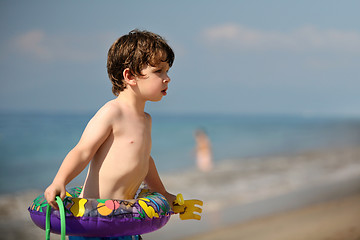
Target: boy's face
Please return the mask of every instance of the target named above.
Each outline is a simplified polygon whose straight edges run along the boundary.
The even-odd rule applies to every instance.
[[[170,81],[168,74],[169,68],[169,64],[166,62],[161,62],[156,66],[147,65],[142,71],[143,76],[137,77],[137,85],[141,95],[143,96],[146,101],[161,101],[162,97],[167,95],[168,84]]]

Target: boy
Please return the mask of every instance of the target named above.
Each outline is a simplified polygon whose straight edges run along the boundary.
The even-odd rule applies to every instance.
[[[117,98],[105,104],[88,123],[78,144],[68,153],[52,183],[45,191],[45,198],[52,207],[58,209],[55,200],[56,195],[65,198],[65,186],[83,170],[91,160],[87,176],[80,197],[87,198],[110,199],[132,199],[142,182],[145,181],[150,189],[164,195],[171,205],[176,197],[166,191],[158,174],[154,161],[150,155],[151,149],[151,116],[144,111],[146,101],[160,101],[166,94],[170,80],[167,72],[174,62],[174,52],[162,37],[153,33],[145,31],[133,30],[127,35],[120,37],[110,48],[108,53],[107,68],[109,77],[113,85],[112,90]],[[119,237],[114,239],[128,239]]]

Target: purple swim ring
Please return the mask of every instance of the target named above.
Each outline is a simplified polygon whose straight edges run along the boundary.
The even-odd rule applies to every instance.
[[[66,221],[66,235],[76,236],[97,237],[111,237],[135,235],[148,233],[161,228],[169,221],[170,217],[173,213],[169,204],[164,196],[156,192],[152,192],[146,189],[142,190],[136,199],[124,200],[98,199],[92,199],[78,198],[82,189],[81,187],[76,187],[68,190],[66,196],[63,201],[65,209]],[[37,226],[45,230],[46,215],[46,211],[48,204],[42,194],[34,200],[28,210],[33,221]],[[51,232],[57,234],[61,233],[60,211],[52,209],[50,218]]]

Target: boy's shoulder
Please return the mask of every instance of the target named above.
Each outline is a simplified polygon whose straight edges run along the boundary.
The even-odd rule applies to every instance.
[[[116,104],[115,100],[111,100],[103,105],[97,112],[94,116],[109,120],[114,119],[114,118],[119,119],[123,114],[121,109],[117,103]]]
[[[121,106],[120,102],[115,100],[111,100],[103,105],[97,112],[94,117],[95,118],[102,119],[99,121],[105,121],[111,124],[117,122],[121,121],[125,119],[129,119],[129,117],[123,117],[127,115],[128,115],[128,110],[127,112],[126,107]],[[151,124],[152,122],[152,118],[150,114],[146,112],[144,112],[144,116],[146,121]]]

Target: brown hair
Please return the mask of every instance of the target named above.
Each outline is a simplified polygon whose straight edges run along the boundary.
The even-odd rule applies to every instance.
[[[148,65],[155,66],[162,62],[167,62],[171,68],[175,57],[173,51],[164,38],[156,34],[146,31],[140,31],[136,29],[121,37],[113,43],[108,52],[107,67],[108,75],[112,83],[112,91],[114,95],[118,96],[120,92],[126,88],[126,84],[124,81],[123,72],[126,68],[130,68],[130,73],[135,76],[142,76],[141,71]]]

